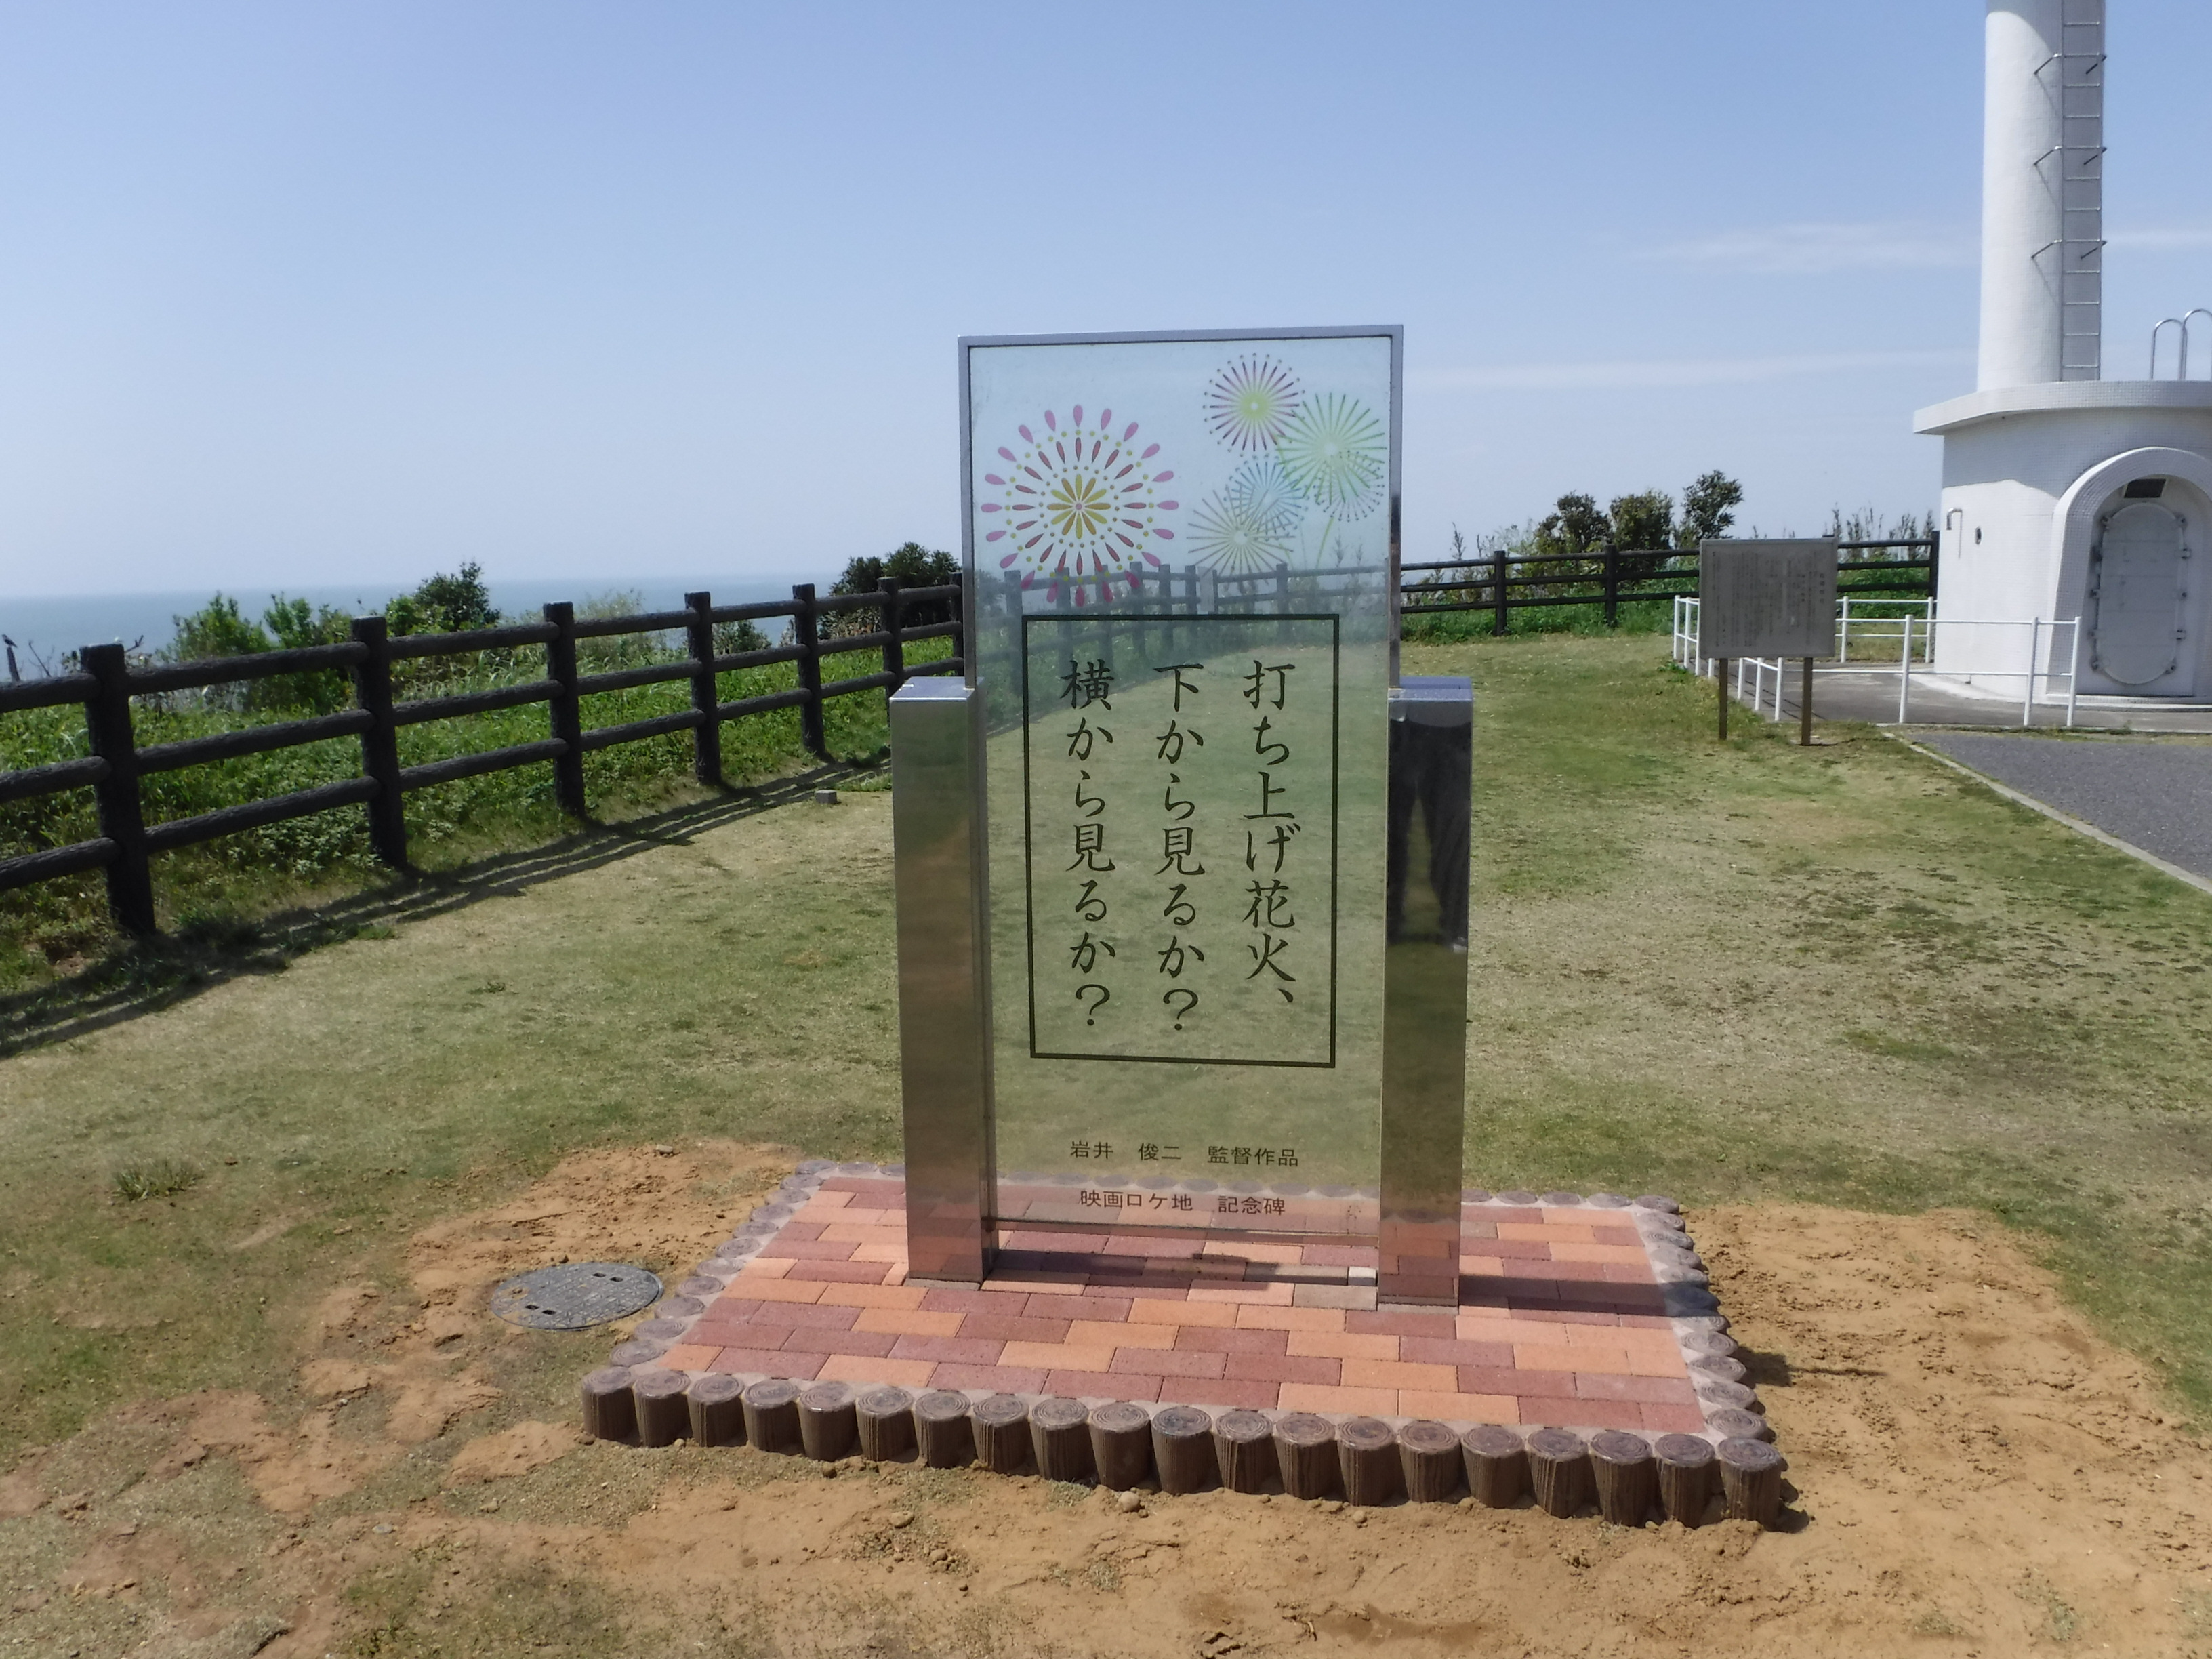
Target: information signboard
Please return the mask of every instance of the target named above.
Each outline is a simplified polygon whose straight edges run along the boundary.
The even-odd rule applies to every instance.
[[[1389,687],[1398,475],[1399,331],[1377,329],[1286,333],[963,340],[961,350],[975,678],[985,720],[995,1211],[1003,1219],[1375,1233],[1382,1107]]]
[[[1708,659],[1829,658],[1835,653],[1838,542],[1833,538],[1705,539],[1699,548],[1699,654]]]

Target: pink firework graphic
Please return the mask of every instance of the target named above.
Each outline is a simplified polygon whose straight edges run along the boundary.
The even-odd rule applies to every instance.
[[[978,503],[989,527],[983,537],[1004,569],[1021,567],[1024,588],[1046,581],[1056,597],[1061,585],[1072,586],[1076,603],[1087,603],[1093,587],[1101,599],[1109,597],[1113,582],[1126,580],[1134,592],[1145,571],[1162,562],[1150,550],[1152,541],[1175,539],[1162,515],[1179,510],[1179,502],[1161,494],[1176,475],[1156,465],[1159,445],[1140,443],[1139,422],[1131,422],[1116,430],[1111,409],[1103,409],[1086,424],[1085,406],[1076,404],[1064,423],[1054,410],[1044,411],[1042,432],[1019,426],[1020,448],[1003,445],[996,451],[1005,471],[986,473],[983,482],[998,497]]]

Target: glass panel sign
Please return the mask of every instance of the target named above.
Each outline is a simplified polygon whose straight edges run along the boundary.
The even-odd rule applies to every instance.
[[[997,1206],[1001,1220],[1366,1233],[1375,1231],[1381,1106],[1387,725],[1397,481],[1398,334],[1376,329],[1275,335],[963,341],[968,526],[978,683],[987,701]]]

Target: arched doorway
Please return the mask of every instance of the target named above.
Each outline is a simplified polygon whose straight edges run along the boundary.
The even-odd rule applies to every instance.
[[[2142,479],[2131,483],[2100,514],[2090,560],[2088,664],[2098,674],[2130,691],[2175,696],[2192,696],[2197,647],[2188,637],[2189,541],[2187,520],[2162,498],[2166,479]]]

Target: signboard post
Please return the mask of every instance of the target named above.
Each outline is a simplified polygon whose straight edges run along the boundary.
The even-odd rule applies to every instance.
[[[927,1164],[930,1200],[908,1212],[944,1277],[975,1280],[1004,1228],[1091,1250],[1118,1231],[1375,1242],[1383,1300],[1455,1302],[1464,1054],[1469,697],[1463,681],[1395,686],[1401,331],[1380,328],[1269,332],[963,339],[960,345],[970,681],[963,708],[910,684],[892,699],[893,751],[910,740],[931,764],[895,763],[909,1194]],[[909,904],[906,890],[972,869],[975,890]],[[945,927],[969,929],[973,943],[945,953]],[[945,746],[965,744],[963,781]]]
[[[1735,659],[1802,659],[1801,744],[1811,744],[1813,662],[1834,653],[1838,541],[1828,538],[1705,539],[1699,548],[1699,655],[1717,662],[1719,694],[1719,738],[1727,738],[1728,665]]]

